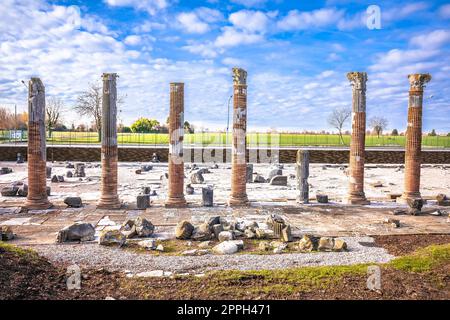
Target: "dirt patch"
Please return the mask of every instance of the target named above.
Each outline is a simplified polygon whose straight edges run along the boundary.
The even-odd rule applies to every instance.
[[[124,274],[100,269],[82,269],[81,290],[67,290],[65,268],[53,265],[33,252],[0,243],[0,299],[104,299],[109,296],[118,299],[247,299],[255,300],[262,299],[450,299],[450,246],[430,247],[420,252],[421,260],[414,260],[415,255],[407,256],[409,260],[397,265],[391,263],[381,266],[381,294],[367,289],[367,265],[311,267],[278,270],[242,271],[219,271],[206,274],[204,277],[182,276],[159,278],[127,278]],[[413,272],[405,268],[415,263],[425,271]],[[427,258],[431,263],[425,265],[422,260]],[[444,240],[433,238],[439,242]]]
[[[443,244],[450,243],[450,234],[430,234],[426,235],[422,234],[416,234],[412,235],[398,235],[376,236],[372,236],[375,240],[375,245],[386,249],[389,253],[396,256],[400,256],[414,252],[418,249],[426,247],[433,244]]]

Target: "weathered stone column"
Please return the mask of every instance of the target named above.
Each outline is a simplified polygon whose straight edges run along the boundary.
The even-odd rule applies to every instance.
[[[399,200],[399,202],[405,202],[409,199],[417,198],[421,198],[420,189],[421,154],[422,128],[422,116],[423,90],[426,84],[431,80],[431,76],[428,74],[412,74],[407,76],[410,83],[408,113],[408,121],[406,134],[405,155],[405,187],[403,195]]]
[[[366,112],[366,89],[367,73],[363,72],[349,72],[347,77],[352,86],[352,133],[350,146],[349,183],[348,197],[344,200],[349,204],[369,204],[369,201],[366,199],[364,191],[364,173],[365,151]]]
[[[29,82],[28,105],[28,116],[29,114],[28,125],[28,192],[27,199],[24,206],[29,209],[48,209],[53,205],[48,200],[46,182],[46,147],[45,124],[45,88],[42,82],[39,78],[32,78]]]
[[[232,167],[231,194],[228,203],[231,206],[241,206],[249,204],[246,192],[246,171],[247,167],[246,162],[246,136],[247,114],[247,83],[246,85],[247,73],[245,70],[238,68],[233,68],[233,81],[234,85],[233,106],[233,116]]]
[[[297,200],[298,203],[309,203],[309,186],[308,182],[309,172],[309,150],[298,150],[297,153],[296,164],[297,186],[299,193]]]
[[[118,158],[117,135],[117,108],[116,104],[117,96],[116,82],[117,74],[113,73],[104,73],[102,77],[103,79],[102,115],[102,126],[101,131],[102,135],[101,160],[102,167],[101,188],[101,195],[97,207],[104,209],[117,209],[121,207],[117,192],[118,186]]]
[[[170,104],[169,125],[170,145],[169,143],[168,186],[168,197],[165,204],[166,207],[186,207],[186,201],[184,195],[184,173],[183,150],[184,128],[184,83],[170,83]]]

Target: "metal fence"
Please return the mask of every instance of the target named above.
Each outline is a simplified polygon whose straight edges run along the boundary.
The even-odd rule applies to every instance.
[[[338,135],[330,134],[275,133],[247,133],[247,143],[248,147],[267,146],[294,147],[301,146],[326,146],[335,147],[348,146],[350,143],[350,135],[344,135],[341,139]],[[99,137],[97,132],[86,132],[54,131],[49,136],[47,132],[47,145],[89,145],[100,144]],[[118,145],[151,146],[167,146],[169,142],[169,134],[163,133],[118,133]],[[183,143],[187,146],[219,146],[230,145],[232,141],[232,135],[218,132],[202,132],[198,133],[185,134]],[[379,137],[372,135],[366,135],[366,147],[404,147],[405,143],[405,136],[388,136],[384,135]],[[27,131],[0,130],[0,143],[19,144],[26,144],[28,136]],[[450,148],[450,136],[424,136],[422,138],[422,147],[433,148]]]

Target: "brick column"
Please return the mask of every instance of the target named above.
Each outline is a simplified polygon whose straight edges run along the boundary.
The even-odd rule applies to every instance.
[[[365,151],[366,112],[366,88],[367,74],[364,72],[349,72],[347,77],[352,86],[352,133],[350,146],[349,169],[349,186],[348,195],[344,202],[351,204],[369,204],[369,201],[366,199],[364,191],[364,173]]]
[[[410,83],[408,113],[408,121],[406,134],[405,153],[405,180],[404,184],[405,188],[402,196],[399,200],[399,202],[406,202],[406,199],[421,198],[420,189],[421,151],[422,129],[422,114],[423,92],[426,83],[431,80],[431,76],[428,74],[412,74],[407,76]]]
[[[184,173],[183,150],[184,128],[184,83],[170,83],[170,104],[169,127],[170,142],[169,146],[168,185],[168,197],[165,204],[166,207],[186,207],[186,201],[184,195]]]
[[[104,209],[117,209],[121,207],[121,204],[118,197],[118,171],[117,167],[118,159],[117,134],[117,108],[116,104],[117,96],[116,82],[117,74],[113,73],[104,73],[102,77],[103,79],[102,115],[102,125],[101,132],[102,136],[101,159],[102,168],[101,185],[101,195],[97,207]]]
[[[28,112],[29,114],[28,125],[28,192],[27,199],[24,206],[29,209],[48,209],[53,205],[48,200],[46,186],[46,146],[45,123],[45,88],[42,82],[39,78],[32,78],[29,82],[28,105]]]
[[[232,153],[232,168],[231,193],[228,202],[229,206],[241,206],[249,204],[246,192],[246,135],[247,113],[247,83],[246,85],[247,73],[245,70],[238,68],[233,68],[233,81],[234,85],[233,106],[233,120]]]

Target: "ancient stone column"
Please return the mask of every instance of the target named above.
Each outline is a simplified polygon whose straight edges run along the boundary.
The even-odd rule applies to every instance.
[[[42,82],[39,78],[32,78],[29,82],[28,107],[28,114],[29,116],[28,123],[28,192],[27,199],[24,206],[29,209],[48,209],[53,205],[48,200],[46,182],[46,147],[45,124],[45,88]]]
[[[103,81],[102,112],[102,125],[101,132],[102,136],[101,157],[102,170],[101,183],[101,192],[100,199],[97,205],[98,208],[107,209],[117,209],[121,207],[121,204],[118,197],[118,157],[117,134],[117,108],[116,104],[117,96],[116,82],[117,74],[113,73],[104,73],[102,77]]]
[[[406,134],[405,155],[405,187],[404,192],[399,202],[406,202],[408,199],[421,198],[420,189],[421,151],[422,129],[422,116],[423,90],[426,84],[431,80],[431,76],[428,74],[412,74],[407,76],[410,83],[408,113],[408,121]]]
[[[298,150],[297,152],[296,165],[297,187],[299,194],[297,198],[297,203],[309,203],[309,186],[308,182],[309,172],[309,150]]]
[[[238,68],[233,68],[233,81],[234,85],[233,106],[233,118],[232,151],[232,167],[231,190],[231,194],[228,203],[231,206],[242,206],[248,204],[248,200],[246,192],[246,179],[247,181],[246,171],[247,167],[246,162],[246,136],[247,114],[247,83],[246,85],[247,73],[245,70]]]
[[[186,207],[186,201],[184,195],[184,173],[183,150],[184,128],[184,83],[170,83],[170,104],[169,125],[170,145],[169,143],[168,186],[168,197],[165,204],[166,207]]]
[[[349,185],[348,195],[345,202],[349,204],[369,204],[369,201],[366,199],[364,191],[364,173],[365,151],[366,116],[366,88],[367,74],[364,72],[349,72],[347,77],[352,86],[352,133],[350,146]]]

